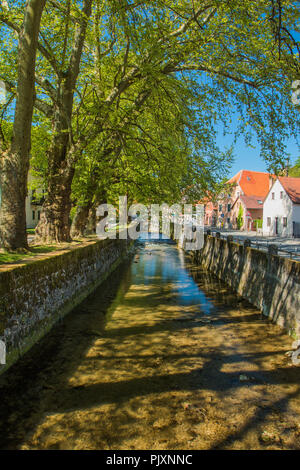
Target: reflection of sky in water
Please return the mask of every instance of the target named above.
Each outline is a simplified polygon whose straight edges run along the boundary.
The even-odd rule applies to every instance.
[[[148,285],[152,284],[159,285],[168,293],[175,296],[174,300],[179,304],[184,305],[199,305],[203,313],[209,314],[213,309],[213,304],[199,288],[192,277],[185,268],[184,259],[184,255],[182,251],[178,251],[176,247],[169,244],[149,240],[145,240],[145,247],[139,251],[137,261],[132,264],[132,273],[133,277],[132,281],[137,284],[141,284]]]

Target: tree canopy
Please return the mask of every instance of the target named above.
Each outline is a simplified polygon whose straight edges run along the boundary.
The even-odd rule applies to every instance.
[[[225,132],[229,130],[232,117],[238,115],[239,121],[236,137],[243,135],[247,144],[255,134],[261,145],[261,154],[271,171],[280,171],[286,163],[285,141],[289,135],[299,136],[299,109],[291,102],[291,83],[299,78],[299,45],[297,41],[299,10],[297,3],[289,1],[187,0],[142,1],[112,0],[46,0],[39,28],[33,77],[35,85],[34,112],[31,122],[31,167],[46,189],[46,199],[36,236],[42,241],[70,241],[70,215],[72,207],[87,213],[104,198],[115,201],[121,193],[138,202],[175,202],[185,193],[194,201],[220,190],[232,161],[234,148],[220,150],[216,144],[217,127],[222,123]],[[24,25],[24,12],[30,1],[1,1],[0,6],[0,79],[6,84],[7,100],[1,104],[0,139],[2,156],[6,152],[15,120],[15,100],[20,90],[20,75],[16,65],[25,59],[20,54],[20,39]]]

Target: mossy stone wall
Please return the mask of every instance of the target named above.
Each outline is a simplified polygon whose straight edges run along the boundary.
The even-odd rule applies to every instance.
[[[191,253],[196,263],[200,264],[228,284],[239,294],[261,310],[263,314],[269,317],[284,328],[295,338],[300,338],[300,262],[292,260],[249,247],[245,247],[232,241],[214,237],[206,234],[203,249]]]
[[[98,286],[126,255],[131,244],[130,240],[111,240],[107,239],[88,243],[83,246],[61,253],[51,254],[46,258],[37,260],[0,272],[0,340],[5,341],[7,353],[6,366],[0,366],[0,374],[10,366],[48,331],[56,321],[70,311]]]

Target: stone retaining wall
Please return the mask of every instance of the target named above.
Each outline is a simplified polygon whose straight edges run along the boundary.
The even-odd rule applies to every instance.
[[[195,252],[190,252],[195,262],[201,265],[228,284],[239,294],[261,310],[263,314],[269,317],[284,328],[295,338],[300,338],[300,262],[281,257],[277,255],[238,244],[233,241],[206,235],[203,249]]]
[[[6,345],[7,356],[5,365],[0,366],[0,374],[12,364],[47,332],[57,320],[69,312],[99,285],[124,257],[129,249],[131,242],[126,240],[111,240],[107,239],[91,242],[80,247],[60,253],[50,254],[47,258],[35,260],[23,265],[10,268],[0,272],[0,338]]]

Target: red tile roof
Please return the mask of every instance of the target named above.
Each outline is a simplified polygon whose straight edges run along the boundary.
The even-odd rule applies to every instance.
[[[288,195],[292,201],[292,202],[296,204],[300,204],[300,178],[290,177],[278,177],[279,180]]]
[[[263,209],[263,198],[258,197],[254,196],[247,196],[241,195],[240,198],[244,204],[247,209]]]
[[[228,183],[234,183],[238,184],[241,188],[245,196],[255,196],[264,199],[267,195],[270,189],[270,177],[274,182],[275,176],[268,173],[251,171],[247,170],[240,170],[237,174],[228,181]]]

